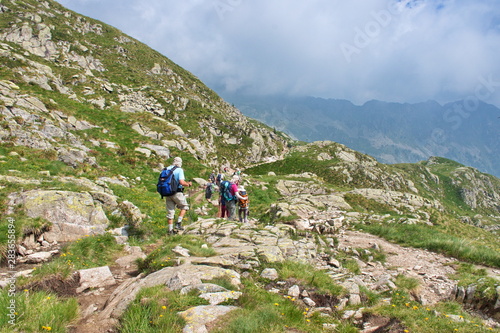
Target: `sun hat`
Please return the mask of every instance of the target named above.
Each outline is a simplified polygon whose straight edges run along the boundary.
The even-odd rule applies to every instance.
[[[175,157],[173,161],[173,165],[178,166],[176,167],[181,167],[182,165],[182,159],[179,157]]]

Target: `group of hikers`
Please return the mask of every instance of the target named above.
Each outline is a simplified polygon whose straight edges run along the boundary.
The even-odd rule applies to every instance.
[[[243,223],[248,223],[249,209],[249,201],[248,194],[241,182],[241,171],[237,169],[233,171],[225,168],[216,175],[215,169],[210,175],[205,186],[205,199],[211,203],[213,193],[219,193],[217,218],[226,218],[229,220],[238,220]],[[192,182],[185,180],[184,170],[182,168],[182,159],[179,157],[175,157],[171,165],[164,169],[169,170],[173,170],[172,173],[177,188],[174,194],[166,196],[166,203],[168,227],[168,233],[173,234],[180,230],[184,230],[182,223],[184,216],[189,208],[186,198],[183,192],[185,187],[192,187]],[[176,208],[180,209],[179,215],[175,224],[173,222]],[[230,174],[233,173],[229,181],[224,179],[226,174]],[[236,210],[238,210],[238,218],[236,218]]]
[[[223,173],[221,172],[215,175],[215,171],[212,172],[205,186],[205,196],[206,200],[210,201],[213,193],[217,192],[218,188],[219,198],[218,204],[219,208],[217,216],[223,218],[225,217],[229,220],[236,220],[236,209],[238,209],[238,220],[244,223],[248,223],[249,207],[249,203],[248,194],[241,182],[241,173],[238,168],[234,171],[230,180],[224,180],[224,176],[229,170],[226,168]]]

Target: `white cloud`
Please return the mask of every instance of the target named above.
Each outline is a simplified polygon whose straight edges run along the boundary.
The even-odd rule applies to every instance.
[[[93,0],[58,0],[64,5],[78,12],[106,22],[149,45],[193,73],[210,86],[217,89],[240,90],[261,93],[292,93],[334,98],[345,98],[359,104],[371,99],[405,102],[415,102],[433,99],[443,102],[464,98],[471,95],[484,77],[492,77],[493,82],[500,82],[500,64],[497,60],[500,46],[500,6],[493,0],[462,1],[456,0],[356,0],[348,1],[332,0],[288,1],[240,0],[187,0],[183,1],[165,0]],[[500,106],[500,84],[495,84],[486,101]]]

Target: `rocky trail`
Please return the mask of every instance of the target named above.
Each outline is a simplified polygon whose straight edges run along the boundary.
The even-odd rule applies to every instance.
[[[388,273],[388,268],[392,268],[392,271],[416,278],[420,281],[421,285],[417,298],[423,305],[436,303],[444,298],[449,297],[450,291],[456,283],[448,277],[451,274],[455,273],[454,264],[458,261],[456,259],[422,249],[410,248],[391,243],[383,239],[373,235],[356,231],[347,231],[339,238],[339,247],[345,247],[369,249],[376,247],[380,248],[386,255],[386,260],[385,265],[360,263],[362,267],[362,274],[376,278]],[[489,273],[489,275],[495,278],[500,278],[500,270],[485,267]]]
[[[394,244],[375,236],[361,232],[342,229],[337,236],[338,241],[337,250],[351,251],[361,269],[361,274],[355,275],[351,274],[318,251],[312,236],[297,240],[289,239],[289,225],[268,226],[262,230],[256,230],[254,221],[246,225],[230,221],[222,223],[209,217],[190,224],[185,233],[202,236],[216,250],[217,256],[204,258],[192,257],[185,253],[179,255],[182,265],[175,267],[169,267],[145,277],[137,273],[135,259],[144,257],[154,246],[144,252],[138,247],[125,246],[124,255],[117,259],[114,265],[104,268],[86,281],[81,276],[63,283],[56,281],[46,282],[38,288],[51,290],[62,296],[77,297],[81,312],[79,321],[69,330],[74,333],[116,332],[119,317],[141,288],[165,283],[171,290],[195,284],[193,275],[204,274],[210,275],[225,274],[230,269],[239,284],[240,274],[253,270],[260,272],[259,257],[268,262],[281,261],[285,259],[306,261],[321,269],[328,271],[333,282],[341,284],[349,290],[350,294],[346,299],[338,301],[339,308],[346,304],[354,304],[359,296],[359,285],[374,290],[384,290],[392,288],[394,277],[400,274],[418,279],[421,285],[412,297],[423,305],[430,305],[449,298],[457,283],[448,277],[455,272],[455,259],[421,249],[408,248]],[[355,253],[363,250],[370,251],[377,249],[386,254],[385,263],[370,261],[366,262],[359,260]],[[322,308],[333,304],[321,304],[322,300],[310,293],[309,299],[313,300],[312,306]],[[193,328],[211,325],[203,321],[187,323]],[[500,271],[496,269],[489,269],[489,273],[496,278],[500,278]],[[275,288],[279,284],[270,284],[271,292],[283,292]],[[288,282],[282,285],[290,287]],[[212,271],[219,267],[220,271]]]

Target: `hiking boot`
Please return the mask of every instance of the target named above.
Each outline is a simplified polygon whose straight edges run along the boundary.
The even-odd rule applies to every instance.
[[[174,230],[169,230],[168,233],[168,235],[175,235],[177,232]]]
[[[182,223],[176,223],[175,225],[175,229],[178,230],[184,230],[184,229],[181,224]]]

